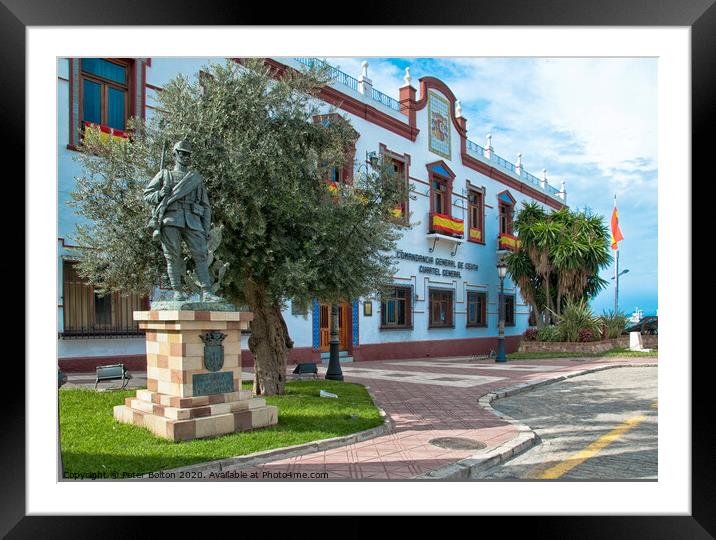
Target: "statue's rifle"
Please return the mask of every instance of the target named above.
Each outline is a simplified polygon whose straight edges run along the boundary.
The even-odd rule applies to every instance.
[[[161,227],[164,214],[165,213],[169,196],[167,194],[161,201],[156,209],[155,218],[155,229],[153,233],[153,239],[160,242],[161,234]],[[163,145],[160,163],[160,172],[162,175],[162,182],[164,179],[164,172],[167,147],[167,142],[165,139]]]

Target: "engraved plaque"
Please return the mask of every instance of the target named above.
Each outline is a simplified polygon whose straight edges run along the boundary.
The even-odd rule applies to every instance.
[[[194,374],[192,377],[193,391],[193,396],[207,395],[234,392],[233,372],[219,372],[203,374]]]

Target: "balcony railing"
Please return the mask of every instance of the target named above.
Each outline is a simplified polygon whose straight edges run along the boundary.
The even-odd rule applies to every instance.
[[[430,233],[437,233],[444,234],[458,238],[463,238],[464,234],[464,224],[463,220],[459,219],[443,214],[432,212],[434,213],[430,213]]]
[[[335,67],[323,61],[316,58],[302,57],[294,57],[294,60],[308,68],[319,67],[327,68],[330,77],[332,82],[344,85],[352,89],[357,92],[359,91],[359,81],[355,78],[349,75]],[[400,103],[395,99],[371,87],[370,98],[396,111],[400,111]]]
[[[493,152],[491,161],[495,162],[497,166],[514,174],[524,181],[528,182],[533,185],[541,189],[555,198],[561,191],[547,183],[540,179],[523,169],[522,168],[518,175],[516,166]],[[466,149],[468,154],[477,157],[487,160],[484,148],[470,140],[466,138]]]
[[[398,101],[379,91],[375,89],[372,89],[372,99],[377,101],[388,107],[397,111],[400,111],[400,105]]]
[[[517,237],[506,233],[501,233],[498,237],[498,249],[503,250],[513,251],[513,252],[518,250],[520,246],[520,242]]]
[[[58,333],[58,337],[62,339],[76,339],[99,338],[111,339],[111,338],[138,337],[145,335],[145,330],[139,329],[138,326],[128,326],[124,325],[112,326],[94,326],[67,329]]]
[[[500,156],[496,154],[493,154],[496,162],[498,166],[509,171],[513,173],[515,173],[515,166]]]
[[[484,159],[484,148],[470,140],[466,138],[467,148],[467,153]]]
[[[327,68],[328,74],[332,81],[346,86],[358,92],[358,80],[343,72],[331,65],[323,61],[316,58],[298,57],[293,59],[309,68],[318,67]]]
[[[83,122],[83,127],[85,130],[94,129],[98,131],[100,140],[105,142],[111,138],[128,139],[128,132],[123,130],[118,129],[109,127],[109,126],[97,124],[86,121]]]

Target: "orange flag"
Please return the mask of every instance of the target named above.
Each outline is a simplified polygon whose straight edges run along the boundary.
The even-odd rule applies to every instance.
[[[615,204],[611,218],[611,247],[614,251],[618,249],[618,242],[622,241],[624,238],[621,231],[619,227],[618,218],[618,213],[616,205],[616,196],[615,199]]]

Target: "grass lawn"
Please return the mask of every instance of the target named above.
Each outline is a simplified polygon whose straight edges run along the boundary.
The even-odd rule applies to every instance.
[[[64,466],[67,473],[145,473],[299,444],[359,432],[382,424],[383,420],[366,389],[362,385],[335,381],[288,381],[285,395],[266,398],[267,403],[278,407],[278,425],[268,428],[207,439],[179,442],[172,442],[158,438],[143,428],[116,422],[113,417],[113,406],[123,404],[126,397],[134,397],[136,390],[123,390],[100,392],[84,389],[60,389],[60,421],[61,443]],[[319,398],[320,389],[337,394],[339,399]]]
[[[640,352],[632,351],[627,348],[616,348],[611,350],[599,353],[587,353],[539,352],[521,352],[512,353],[507,355],[508,360],[544,359],[559,358],[608,357],[658,357],[658,351],[646,352]]]

